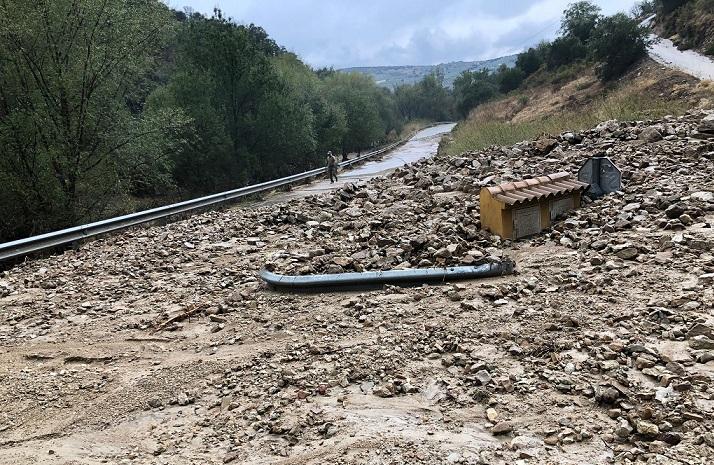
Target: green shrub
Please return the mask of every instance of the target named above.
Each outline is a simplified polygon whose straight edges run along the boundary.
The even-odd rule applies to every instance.
[[[511,68],[503,66],[499,69],[496,77],[499,87],[500,93],[507,93],[518,88],[526,77],[524,71],[517,67]]]
[[[590,41],[593,57],[602,63],[599,72],[600,78],[605,81],[611,80],[619,77],[635,62],[647,54],[647,38],[648,32],[646,28],[639,25],[638,21],[621,13],[602,19],[598,24]]]
[[[522,53],[518,55],[516,63],[516,67],[521,70],[522,70],[525,76],[529,76],[534,73],[542,66],[543,62],[543,57],[541,53],[535,48],[531,47],[527,51]]]
[[[551,78],[550,83],[556,85],[560,85],[571,81],[578,78],[581,74],[587,67],[586,63],[583,60],[578,62],[562,66],[553,74]]]
[[[565,36],[555,39],[551,44],[548,53],[547,62],[549,69],[555,69],[561,66],[569,64],[575,61],[587,57],[587,49],[579,38],[572,36]]]
[[[494,75],[487,70],[479,71],[465,71],[455,79],[453,92],[456,103],[456,109],[461,116],[467,116],[471,110],[479,105],[494,99],[498,94],[498,87],[495,81]]]

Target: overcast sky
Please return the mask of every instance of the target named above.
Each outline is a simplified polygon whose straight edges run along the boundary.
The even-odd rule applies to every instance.
[[[215,7],[219,7],[237,22],[247,24],[251,22],[263,27],[279,44],[296,53],[305,61],[314,67],[331,66],[338,68],[358,66],[435,64],[463,60],[467,61],[494,58],[518,52],[545,39],[552,39],[558,31],[562,12],[572,0],[165,0],[172,7],[178,9],[189,6],[195,10],[210,15]],[[599,0],[594,2],[601,6],[605,14],[630,10],[637,0]]]

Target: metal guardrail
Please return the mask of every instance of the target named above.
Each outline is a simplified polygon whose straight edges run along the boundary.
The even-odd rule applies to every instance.
[[[325,168],[319,168],[313,170],[270,181],[157,208],[100,221],[14,241],[0,244],[0,261],[22,257],[26,255],[100,235],[179,214],[197,210],[243,197],[312,178],[325,173]],[[409,140],[404,139],[375,151],[371,152],[350,160],[339,163],[339,167],[345,167],[365,160],[369,158],[389,151]]]

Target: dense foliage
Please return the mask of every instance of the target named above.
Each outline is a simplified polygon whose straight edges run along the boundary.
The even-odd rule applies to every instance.
[[[591,41],[592,56],[601,63],[599,74],[603,80],[610,80],[621,76],[630,66],[633,62],[646,55],[647,47],[647,30],[639,25],[638,21],[623,14],[616,15],[605,18],[598,22],[598,27],[594,29]]]
[[[495,75],[485,70],[480,71],[467,71],[461,74],[454,82],[454,94],[458,113],[463,117],[467,116],[470,110],[481,104],[489,101],[498,95],[498,84]]]
[[[409,119],[423,119],[437,121],[443,121],[448,120],[452,117],[453,109],[453,103],[451,93],[444,86],[444,77],[437,72],[430,75],[413,85],[407,84],[399,86],[395,89],[395,97],[398,108],[402,115]]]
[[[4,192],[0,198],[1,237],[6,238],[43,230],[50,226],[69,225],[107,207],[131,182],[134,173],[146,166],[157,167],[167,165],[165,158],[181,140],[185,117],[170,110],[142,113],[143,102],[153,85],[151,81],[155,60],[173,27],[170,13],[158,2],[132,1],[80,2],[68,0],[37,1],[3,0],[0,4],[0,150],[0,184]]]
[[[437,75],[393,93],[363,75],[312,69],[274,42],[261,27],[239,25],[216,10],[211,18],[198,14],[173,11],[158,0],[37,0],[0,0],[0,185],[4,194],[0,198],[0,240],[7,240],[121,213],[149,204],[223,190],[321,166],[327,149],[339,153],[358,152],[396,137],[410,118],[450,119],[452,98]]]

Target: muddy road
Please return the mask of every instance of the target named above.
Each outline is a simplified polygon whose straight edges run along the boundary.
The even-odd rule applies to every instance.
[[[695,112],[685,117],[630,123],[607,122],[589,131],[446,158],[437,157],[332,191],[271,204],[209,212],[163,226],[134,229],[85,244],[81,249],[22,264],[0,275],[0,463],[56,465],[97,464],[166,465],[261,464],[494,464],[711,464],[714,460],[714,191],[714,114]],[[575,173],[585,158],[605,152],[623,170],[624,191],[587,204],[540,235],[512,243],[479,231],[479,187],[564,170]],[[265,264],[283,273],[298,274],[471,264],[505,258],[516,260],[518,275],[461,283],[348,293],[284,294],[263,287],[256,275]]]

